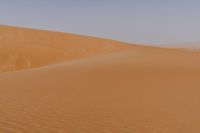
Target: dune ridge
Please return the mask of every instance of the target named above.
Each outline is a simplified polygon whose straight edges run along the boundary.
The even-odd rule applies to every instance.
[[[132,46],[128,44],[110,40],[94,38],[95,37],[89,37],[71,34],[55,32],[46,31],[21,28],[6,26],[0,26],[0,56],[3,58],[0,58],[0,71],[14,71],[23,69],[39,67],[65,61],[77,59],[95,55],[118,51],[130,48]]]
[[[0,73],[0,131],[4,133],[63,133],[146,133],[193,133],[200,132],[199,124],[200,120],[199,114],[200,108],[199,102],[200,74],[199,52],[191,52],[174,49],[157,48],[135,45],[131,46],[118,42],[114,42],[112,46],[106,47],[107,43],[99,42],[95,39],[99,45],[95,45],[92,49],[86,51],[90,53],[86,55],[79,52],[68,58],[70,54],[67,51],[67,58],[63,58],[61,62],[56,62],[60,57],[46,64],[42,64],[41,67],[29,69],[21,71]],[[93,43],[87,44],[89,43],[71,44],[70,48],[82,46],[88,45],[92,47]],[[49,50],[40,49],[41,52],[46,50],[49,57]],[[0,59],[4,60],[8,59],[1,55]],[[29,52],[23,55],[29,55],[32,50],[32,46]],[[27,49],[23,44],[22,48],[26,51]],[[104,47],[99,53],[99,47]],[[52,45],[57,46],[54,42]],[[35,58],[37,63],[38,58]],[[10,72],[10,69],[5,70]],[[75,56],[77,54],[81,55]]]

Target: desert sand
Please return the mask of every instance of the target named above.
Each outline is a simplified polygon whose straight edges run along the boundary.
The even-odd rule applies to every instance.
[[[1,133],[200,133],[200,67],[200,52],[196,51],[189,51],[181,49],[159,48],[146,46],[132,45],[116,41],[85,36],[62,33],[5,26],[0,26],[0,130]]]

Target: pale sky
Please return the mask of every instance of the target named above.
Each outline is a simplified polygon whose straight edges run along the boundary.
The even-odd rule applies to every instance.
[[[188,42],[200,42],[200,0],[0,0],[0,24],[43,29],[73,33],[113,39],[128,42],[134,43],[157,44],[177,43]]]

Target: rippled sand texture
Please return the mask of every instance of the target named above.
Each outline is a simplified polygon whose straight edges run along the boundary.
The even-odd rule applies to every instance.
[[[10,27],[0,27],[0,60],[3,72],[0,75],[0,132],[5,133],[199,133],[200,131],[200,74],[200,53],[196,52],[140,46],[135,45],[131,46],[118,42],[87,37],[71,35],[60,33],[22,29]]]

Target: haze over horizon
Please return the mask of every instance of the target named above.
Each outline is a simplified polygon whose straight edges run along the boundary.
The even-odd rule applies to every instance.
[[[20,0],[16,1],[12,0],[0,0],[0,24],[4,25],[8,25],[33,28],[50,30],[71,33],[95,36],[98,37],[109,38],[126,42],[150,44],[162,44],[165,46],[164,44],[173,43],[171,44],[186,42],[200,42],[199,33],[200,35],[200,16],[199,11],[200,1],[194,0],[170,0],[166,1],[162,0],[125,0],[109,1],[103,0],[99,1],[95,0],[51,0],[47,1],[31,0]]]

